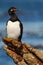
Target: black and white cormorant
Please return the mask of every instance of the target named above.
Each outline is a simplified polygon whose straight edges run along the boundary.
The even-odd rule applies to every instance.
[[[11,7],[8,11],[8,12],[10,16],[10,18],[7,23],[7,36],[8,38],[12,38],[16,40],[21,42],[21,40],[23,32],[23,26],[21,22],[18,18],[15,13],[17,9],[15,7]]]

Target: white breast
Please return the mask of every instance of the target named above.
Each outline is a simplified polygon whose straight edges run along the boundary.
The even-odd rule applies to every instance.
[[[18,38],[20,34],[20,29],[19,25],[20,25],[19,21],[14,22],[8,21],[7,28],[7,36],[10,38],[18,39]]]

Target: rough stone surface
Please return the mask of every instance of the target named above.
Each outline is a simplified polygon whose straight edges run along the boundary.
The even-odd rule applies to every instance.
[[[4,49],[8,55],[12,58],[17,65],[43,65],[43,51],[38,50],[25,43],[24,42],[21,47],[21,44],[21,43],[13,39],[12,39],[5,37],[2,39],[3,41],[7,46],[4,47]]]

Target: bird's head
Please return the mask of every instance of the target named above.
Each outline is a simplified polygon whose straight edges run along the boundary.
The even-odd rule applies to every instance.
[[[10,16],[13,15],[15,14],[13,13],[15,13],[17,9],[15,7],[11,7],[8,11],[8,12]]]

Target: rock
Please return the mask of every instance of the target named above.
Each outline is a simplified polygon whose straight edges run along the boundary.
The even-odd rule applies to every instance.
[[[27,44],[26,43],[23,43],[21,47],[21,42],[16,41],[17,40],[11,39],[11,38],[7,38],[7,37],[5,37],[2,39],[4,43],[7,45],[7,47],[5,45],[4,49],[8,55],[11,57],[17,65],[43,65],[43,51],[38,50],[34,48]],[[22,47],[22,48],[21,48]]]

